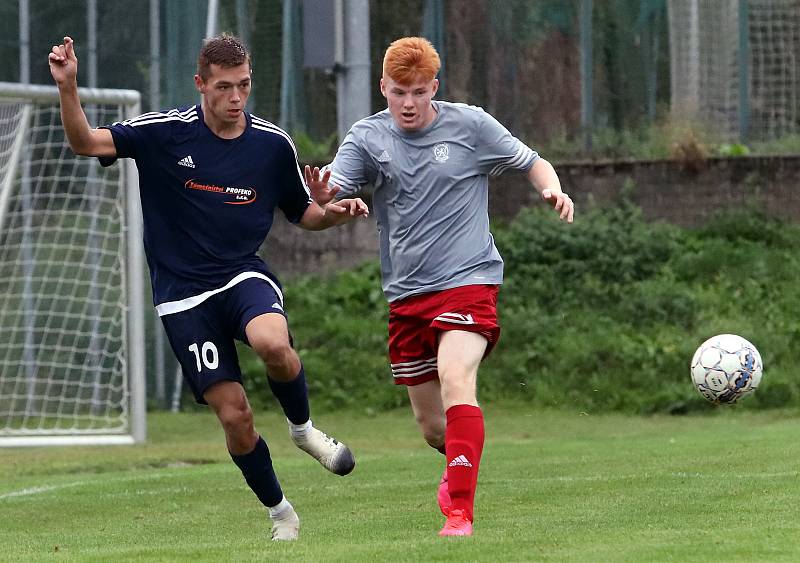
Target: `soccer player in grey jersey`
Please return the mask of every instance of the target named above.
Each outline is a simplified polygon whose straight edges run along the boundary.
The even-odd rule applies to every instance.
[[[394,41],[385,53],[380,86],[389,108],[357,122],[347,134],[332,163],[322,171],[314,169],[310,184],[312,195],[322,205],[338,195],[351,195],[370,183],[374,186],[373,209],[378,223],[383,288],[389,303],[389,354],[395,383],[406,385],[413,413],[427,443],[447,456],[437,500],[447,519],[440,536],[472,535],[474,497],[484,437],[483,416],[475,395],[478,366],[500,336],[496,312],[496,299],[504,267],[488,226],[488,177],[512,168],[523,172],[545,201],[567,222],[573,222],[573,201],[562,191],[555,169],[479,107],[432,100],[438,88],[439,55],[426,39],[411,37]]]

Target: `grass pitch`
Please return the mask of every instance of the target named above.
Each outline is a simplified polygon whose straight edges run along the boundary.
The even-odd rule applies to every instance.
[[[0,449],[0,561],[408,561],[800,561],[800,467],[800,418],[796,412],[746,412],[724,409],[705,416],[675,417],[633,417],[562,412],[540,412],[518,405],[486,407],[487,435],[476,505],[475,535],[470,538],[437,538],[442,521],[434,495],[443,463],[440,455],[423,444],[408,411],[371,416],[331,412],[315,417],[319,427],[349,443],[358,458],[355,473],[343,478],[331,475],[291,444],[283,420],[277,413],[260,413],[256,425],[267,439],[287,497],[293,502],[302,520],[301,540],[290,544],[269,542],[269,519],[227,456],[221,432],[211,413],[154,414],[149,417],[149,442],[142,446]]]

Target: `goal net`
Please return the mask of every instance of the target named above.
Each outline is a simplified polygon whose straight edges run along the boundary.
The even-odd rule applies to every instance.
[[[135,166],[127,160],[103,169],[96,159],[74,156],[64,138],[56,87],[0,83],[0,446],[63,444],[104,444],[141,442],[145,436],[145,405],[143,359],[144,286],[141,244],[140,208]],[[136,91],[85,89],[79,91],[92,125],[121,121],[139,113],[139,95]]]
[[[800,134],[800,0],[668,0],[671,78],[671,108],[673,117],[682,120],[700,121],[709,129],[728,139],[768,140],[783,136]]]

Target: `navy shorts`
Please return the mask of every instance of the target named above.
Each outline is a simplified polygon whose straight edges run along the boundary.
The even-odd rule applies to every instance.
[[[266,313],[277,313],[286,316],[283,308],[282,297],[270,283],[260,278],[248,278],[226,290],[213,295],[198,305],[182,312],[164,315],[160,317],[172,348],[182,368],[184,378],[190,387],[198,403],[207,404],[203,395],[212,385],[221,381],[243,382],[234,340],[248,344],[244,329],[253,318]],[[277,280],[273,280],[280,289]]]

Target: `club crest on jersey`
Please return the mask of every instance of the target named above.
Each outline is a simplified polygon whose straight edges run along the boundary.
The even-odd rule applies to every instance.
[[[240,205],[251,203],[256,200],[256,190],[252,188],[228,187],[224,187],[211,184],[204,184],[192,179],[185,181],[185,187],[189,189],[220,194],[224,204]]]
[[[433,147],[433,151],[435,160],[439,162],[446,162],[449,158],[449,145],[446,143],[439,143]]]

